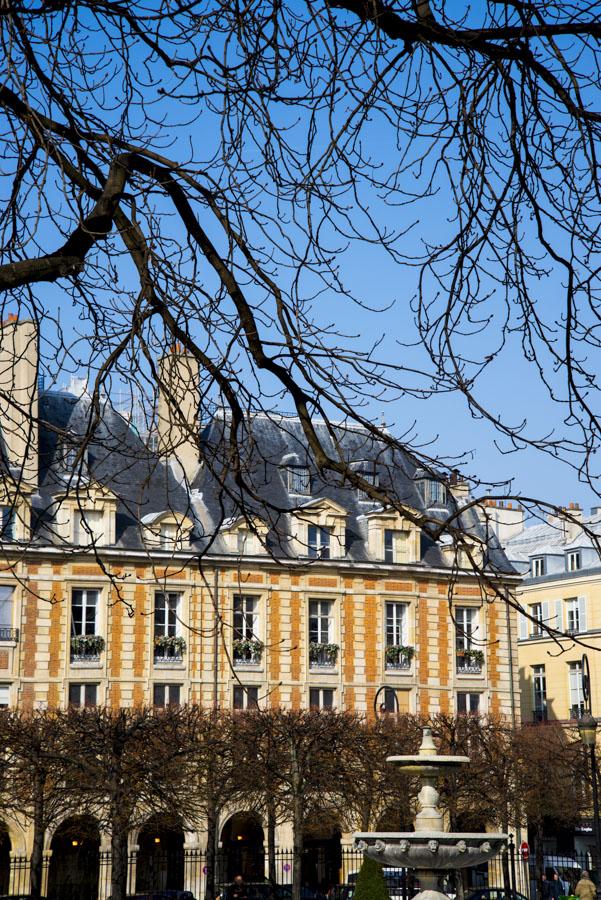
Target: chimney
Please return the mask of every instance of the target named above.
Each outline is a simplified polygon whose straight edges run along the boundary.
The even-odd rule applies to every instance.
[[[461,505],[467,501],[470,495],[470,486],[467,480],[463,478],[458,470],[453,470],[450,475],[449,482],[452,494],[458,504]]]
[[[24,483],[33,488],[37,487],[38,473],[38,377],[39,355],[37,326],[32,320],[19,320],[16,315],[11,315],[0,326],[0,428],[8,458],[8,463],[18,480],[22,479]]]
[[[199,436],[200,432],[199,417],[199,368],[197,360],[177,343],[159,362],[159,386],[157,431],[158,435],[158,453],[172,464],[181,480],[185,478],[191,483],[197,472],[199,463]]]

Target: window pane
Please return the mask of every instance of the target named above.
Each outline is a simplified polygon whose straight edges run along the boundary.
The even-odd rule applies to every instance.
[[[235,686],[233,694],[233,709],[244,709],[244,689],[240,686]]]
[[[394,562],[394,532],[391,530],[385,528],[384,535],[384,558],[385,562],[392,563]]]
[[[96,706],[97,698],[97,686],[93,684],[85,684],[85,708]]]
[[[315,688],[310,688],[310,709],[319,709],[320,701],[320,693],[319,689]]]
[[[322,694],[323,698],[322,703],[322,707],[325,709],[329,709],[333,708],[334,704],[334,689],[322,689]]]
[[[4,708],[9,706],[10,685],[6,684],[0,684],[0,707]]]
[[[298,466],[300,467],[292,467],[288,469],[288,490],[291,492],[306,495],[310,493],[310,474],[308,468]]]
[[[169,697],[168,704],[170,706],[180,706],[180,685],[170,684],[168,687],[168,693]]]
[[[153,705],[157,707],[165,707],[165,689],[166,685],[162,684],[154,684],[153,691]]]
[[[68,689],[68,701],[70,706],[78,707],[80,706],[81,690],[81,684],[77,684],[71,683]]]
[[[0,627],[12,627],[13,619],[13,598],[14,588],[11,586],[2,586],[0,589]]]
[[[465,714],[467,711],[467,694],[463,692],[459,692],[457,695],[457,712],[460,714]]]

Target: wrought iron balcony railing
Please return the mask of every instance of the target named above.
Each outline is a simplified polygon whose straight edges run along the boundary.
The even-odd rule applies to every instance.
[[[19,641],[19,629],[6,626],[0,626],[0,642],[15,642],[15,643]]]

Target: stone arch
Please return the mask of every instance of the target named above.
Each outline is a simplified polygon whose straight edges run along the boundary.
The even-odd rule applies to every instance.
[[[229,816],[222,826],[220,834],[220,842],[221,850],[217,873],[219,882],[231,882],[236,875],[242,875],[246,881],[263,881],[265,869],[264,850],[264,833],[261,820],[258,814],[253,811],[239,811]]]
[[[163,816],[155,814],[140,829],[137,835],[137,847],[135,892],[140,893],[168,890],[182,891],[184,887],[185,837],[183,824],[176,819],[168,820]]]
[[[49,868],[47,897],[51,900],[97,900],[100,862],[100,833],[96,820],[88,815],[68,817],[59,824],[52,835],[50,841],[51,858]]]

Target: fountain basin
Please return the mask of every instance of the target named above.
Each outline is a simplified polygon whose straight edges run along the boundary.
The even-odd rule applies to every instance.
[[[418,869],[446,870],[470,867],[485,862],[499,852],[507,840],[507,835],[498,833],[460,833],[438,832],[372,833],[356,833],[354,837],[356,847],[374,860],[388,867],[406,867]]]

